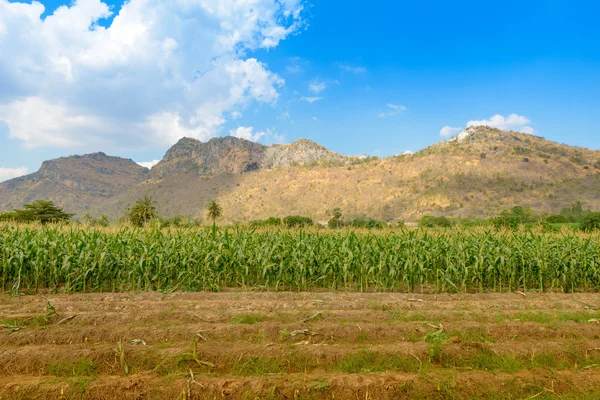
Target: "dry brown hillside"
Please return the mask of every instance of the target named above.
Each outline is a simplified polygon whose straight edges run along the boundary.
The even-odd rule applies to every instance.
[[[389,220],[414,220],[425,214],[457,216],[489,216],[516,205],[528,205],[538,210],[553,212],[580,200],[585,208],[600,209],[600,152],[558,144],[535,136],[484,127],[469,128],[455,139],[436,144],[415,154],[380,159],[362,159],[340,155],[306,139],[286,145],[266,146],[232,137],[216,138],[205,143],[185,138],[172,147],[151,173],[133,162],[99,153],[47,161],[37,173],[0,184],[0,210],[9,209],[38,198],[54,200],[71,212],[82,213],[88,211],[94,216],[105,212],[115,221],[139,197],[149,195],[157,199],[161,215],[199,217],[210,200],[215,199],[224,206],[225,222],[240,221],[294,214],[307,215],[324,222],[335,207],[341,207],[346,218],[365,217]]]
[[[320,221],[326,221],[333,207],[341,207],[346,217],[369,217],[390,220],[400,219],[413,220],[425,214],[460,216],[488,216],[515,205],[530,205],[536,209],[552,212],[579,200],[587,208],[600,209],[600,152],[571,147],[551,142],[535,136],[483,127],[470,128],[458,139],[436,144],[413,155],[406,155],[361,163],[356,159],[349,165],[327,162],[301,166],[264,169],[241,174],[220,174],[209,177],[192,174],[174,175],[164,179],[152,179],[138,186],[107,208],[115,216],[137,197],[148,194],[157,198],[162,214],[170,215],[202,216],[205,203],[214,198],[223,205],[227,221],[246,220],[294,214],[311,216]]]
[[[49,199],[64,207],[71,212],[82,213],[98,205],[104,205],[118,195],[130,189],[149,177],[149,170],[140,166],[131,160],[109,156],[100,152],[81,156],[70,156],[44,162],[39,170],[35,173],[0,183],[0,211],[18,208],[25,204],[37,199]]]

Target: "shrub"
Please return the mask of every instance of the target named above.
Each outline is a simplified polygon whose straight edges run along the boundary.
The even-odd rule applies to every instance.
[[[350,226],[357,228],[378,229],[383,228],[385,223],[385,222],[372,219],[368,219],[356,218],[350,222]]]
[[[507,228],[514,229],[518,228],[521,224],[528,224],[538,222],[540,218],[530,207],[516,206],[510,210],[506,210],[502,212],[499,216],[493,219],[493,225],[497,228],[503,227]]]
[[[569,221],[569,217],[568,219],[565,215],[557,214],[552,214],[554,215],[550,215],[546,218],[546,222],[554,224],[562,224],[570,222]]]
[[[266,221],[266,225],[273,226],[278,226],[282,224],[281,218],[277,217],[269,217]]]
[[[589,212],[585,214],[581,220],[581,229],[585,231],[591,231],[600,229],[600,212]]]
[[[437,217],[435,216],[425,215],[420,219],[419,223],[419,227],[431,228],[436,227],[450,227],[454,225],[452,220],[444,216]]]
[[[313,221],[312,219],[308,217],[298,216],[288,216],[283,219],[283,221],[284,225],[291,228],[292,227],[300,227],[309,226],[313,225]]]

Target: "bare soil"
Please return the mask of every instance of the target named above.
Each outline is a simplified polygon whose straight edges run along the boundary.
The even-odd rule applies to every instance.
[[[274,293],[230,291],[218,293],[122,293],[24,296],[18,297],[0,296],[0,399],[466,399],[600,399],[600,294],[435,294],[345,293],[322,292]]]

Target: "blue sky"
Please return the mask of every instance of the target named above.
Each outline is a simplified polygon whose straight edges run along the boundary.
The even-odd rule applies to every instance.
[[[331,0],[317,2],[257,0],[253,9],[240,10],[235,0],[197,0],[206,7],[187,9],[170,2],[148,1],[143,9],[139,0],[129,2],[129,19],[122,17],[122,1],[80,0],[52,16],[64,2],[42,0],[46,10],[37,18],[33,6],[0,0],[0,77],[0,125],[0,175],[36,170],[44,159],[95,151],[146,161],[160,159],[171,143],[184,134],[202,139],[230,134],[257,139],[266,144],[307,137],[343,154],[370,154],[382,156],[418,150],[454,134],[469,123],[488,124],[529,132],[563,143],[600,149],[600,26],[597,22],[600,4],[592,1],[384,1],[368,3]],[[248,12],[261,15],[255,23],[247,23]],[[233,32],[239,40],[222,44]]]

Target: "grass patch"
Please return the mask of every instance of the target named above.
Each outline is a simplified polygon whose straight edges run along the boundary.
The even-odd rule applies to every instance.
[[[48,365],[46,370],[47,374],[59,377],[74,377],[91,376],[95,374],[96,368],[92,360],[88,358],[79,358],[71,361],[62,361],[52,362]]]
[[[363,350],[359,352],[348,354],[341,359],[334,368],[336,372],[353,373],[363,373],[393,371],[412,373],[419,372],[422,367],[422,363],[414,357],[410,355],[389,354]]]
[[[253,324],[261,322],[265,320],[265,317],[259,314],[244,314],[233,318],[230,322],[234,324]]]
[[[281,373],[285,372],[278,359],[270,358],[266,358],[259,356],[251,356],[236,362],[233,366],[233,372],[237,375],[260,376],[268,374]]]

